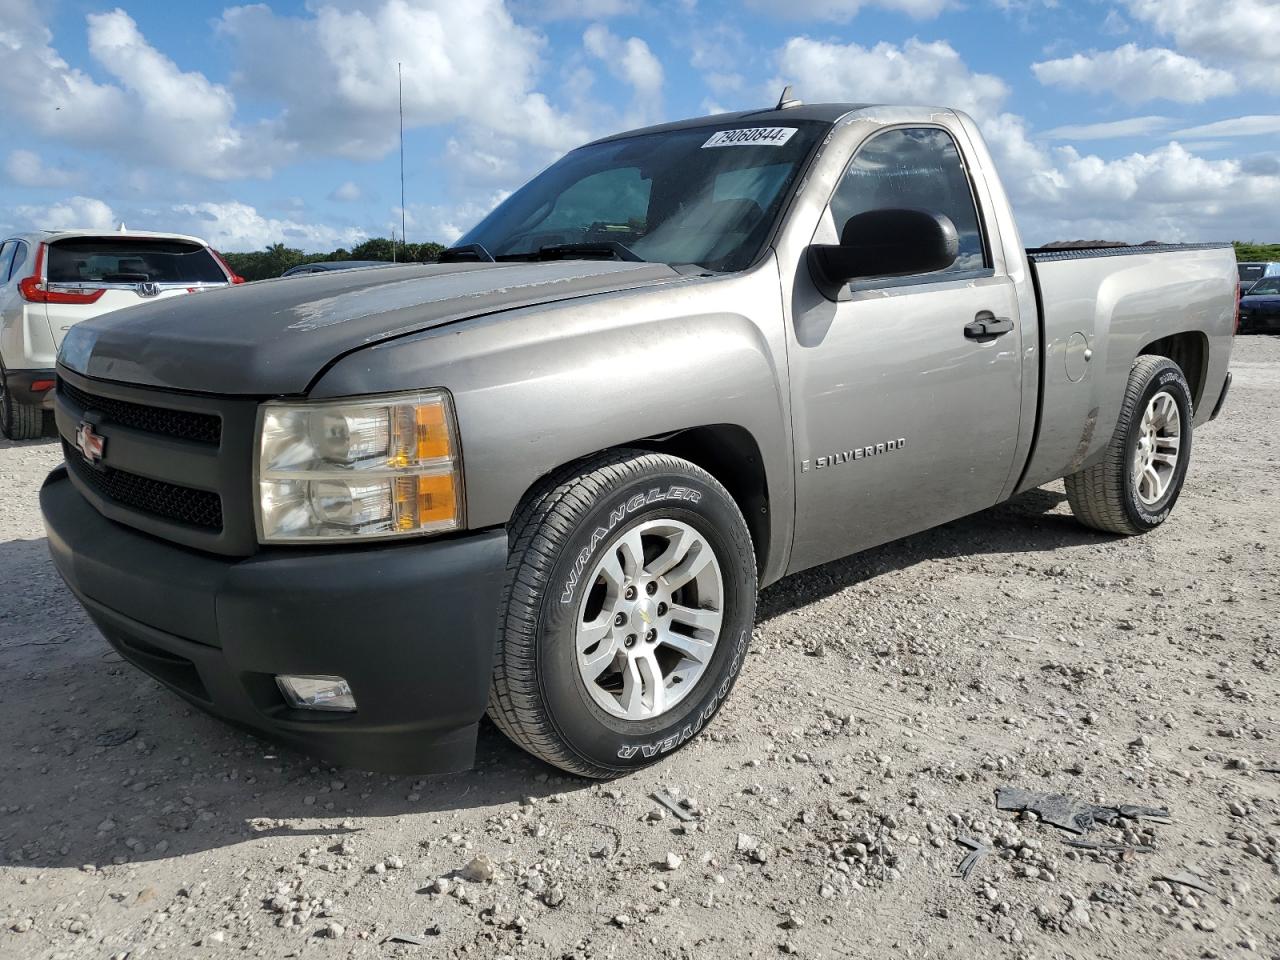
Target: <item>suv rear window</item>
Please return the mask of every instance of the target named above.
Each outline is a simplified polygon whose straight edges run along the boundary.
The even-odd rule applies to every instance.
[[[82,283],[89,282],[122,283],[154,282],[159,283],[226,283],[229,279],[209,250],[200,244],[177,240],[118,237],[72,238],[53,242],[48,249],[47,279],[54,283]]]

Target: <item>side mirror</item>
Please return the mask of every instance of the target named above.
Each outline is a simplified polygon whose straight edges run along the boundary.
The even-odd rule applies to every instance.
[[[888,208],[868,211],[851,217],[844,226],[839,245],[811,245],[807,251],[811,272],[825,294],[831,296],[853,279],[909,276],[945,270],[956,261],[959,251],[958,233],[950,218],[940,213],[911,208]]]

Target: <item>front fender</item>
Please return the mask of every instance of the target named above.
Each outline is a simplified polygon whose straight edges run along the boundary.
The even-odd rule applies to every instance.
[[[468,524],[473,529],[506,524],[527,491],[542,477],[565,464],[598,451],[697,426],[731,423],[748,431],[760,449],[770,496],[770,554],[761,583],[779,576],[790,548],[794,498],[788,385],[777,269],[771,258],[751,272],[734,276],[689,278],[667,286],[583,298],[487,316],[378,345],[345,356],[322,376],[310,396],[319,398],[443,386],[453,394],[462,444]]]

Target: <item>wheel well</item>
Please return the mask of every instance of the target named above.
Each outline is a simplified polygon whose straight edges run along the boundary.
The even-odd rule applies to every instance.
[[[708,472],[720,482],[734,499],[743,515],[753,542],[758,569],[764,570],[770,546],[769,496],[761,453],[753,436],[744,428],[729,424],[718,424],[692,428],[667,436],[642,440],[633,445],[663,452],[690,461]]]
[[[688,461],[704,469],[722,484],[735,501],[742,513],[752,539],[758,570],[764,570],[769,555],[770,541],[769,497],[761,453],[753,436],[744,428],[729,424],[717,424],[685,429],[669,434],[620,443],[608,449],[641,449],[665,453]],[[521,503],[547,478],[545,474],[523,497]]]
[[[1154,355],[1166,357],[1181,368],[1191,390],[1194,409],[1199,409],[1208,354],[1207,336],[1199,332],[1185,332],[1164,337],[1152,342],[1139,351],[1139,355]]]

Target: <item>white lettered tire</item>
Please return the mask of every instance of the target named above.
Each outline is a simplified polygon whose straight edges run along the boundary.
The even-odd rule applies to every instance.
[[[488,713],[500,729],[523,749],[569,772],[596,778],[615,777],[660,760],[704,729],[728,695],[745,657],[754,621],[757,579],[752,540],[736,502],[710,474],[685,460],[642,450],[620,450],[600,455],[551,476],[528,497],[514,516]]]

